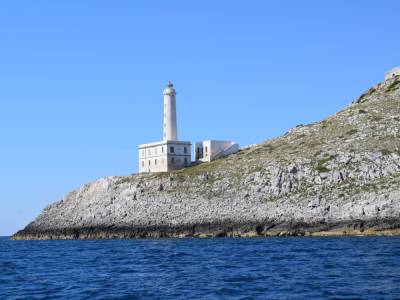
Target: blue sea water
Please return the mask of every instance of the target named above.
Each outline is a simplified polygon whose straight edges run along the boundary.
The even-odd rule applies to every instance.
[[[331,238],[303,238],[200,239],[122,240],[96,241],[12,241],[7,238],[0,238],[0,299],[400,299],[400,237],[353,237]]]

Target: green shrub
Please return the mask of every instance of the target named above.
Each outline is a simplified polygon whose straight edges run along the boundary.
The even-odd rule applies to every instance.
[[[358,130],[356,129],[352,129],[346,132],[347,135],[352,135],[358,132]]]
[[[400,80],[399,82],[397,78],[387,89],[387,92],[390,92],[395,90],[399,88],[400,86]]]
[[[330,171],[330,169],[326,167],[321,165],[317,165],[315,169],[317,171],[320,173],[326,173]]]

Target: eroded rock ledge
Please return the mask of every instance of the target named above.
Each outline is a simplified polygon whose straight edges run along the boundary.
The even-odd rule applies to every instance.
[[[316,236],[363,236],[400,235],[400,221],[397,219],[384,219],[386,220],[356,221],[333,224],[289,224],[289,226],[282,224],[277,225],[269,223],[263,224],[233,224],[228,221],[218,224],[207,224],[188,226],[172,227],[166,226],[162,227],[120,228],[122,227],[96,228],[75,228],[59,230],[24,230],[13,236],[13,240],[47,240],[96,239],[123,239],[146,238],[193,238],[249,237]]]

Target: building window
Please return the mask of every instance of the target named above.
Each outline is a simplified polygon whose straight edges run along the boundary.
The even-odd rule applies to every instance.
[[[174,153],[174,147],[172,145],[170,148],[170,153]]]
[[[146,156],[145,155],[145,150],[142,150],[142,157]]]
[[[143,160],[142,162],[142,166],[143,168],[145,164]]]
[[[148,163],[149,167],[151,165],[151,161],[149,159]]]
[[[148,154],[151,155],[151,149],[148,149]]]
[[[186,167],[188,164],[188,159],[186,158],[184,158],[184,166]]]
[[[187,147],[184,147],[184,153],[187,154]]]
[[[158,153],[158,148],[155,148],[155,155],[159,154]]]
[[[175,162],[175,158],[173,156],[171,159],[171,164],[174,164]]]
[[[155,159],[155,165],[157,165],[157,159]]]
[[[165,148],[161,147],[162,153],[164,153],[164,149]]]

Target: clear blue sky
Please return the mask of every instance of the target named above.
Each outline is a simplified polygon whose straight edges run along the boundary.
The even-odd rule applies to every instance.
[[[233,139],[244,145],[260,142],[283,133],[293,126],[322,119],[338,111],[371,86],[382,80],[385,71],[400,64],[399,17],[400,1],[337,0],[273,1],[163,1],[0,1],[0,235],[8,235],[21,228],[36,217],[45,206],[85,183],[104,176],[130,174],[137,171],[137,144],[162,139],[162,89],[168,80],[173,80],[178,92],[178,122],[180,138],[193,141],[204,139]]]

